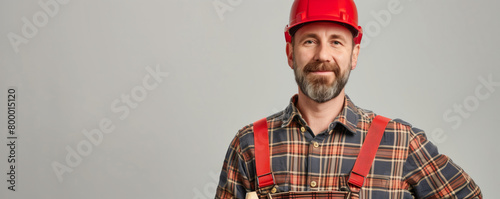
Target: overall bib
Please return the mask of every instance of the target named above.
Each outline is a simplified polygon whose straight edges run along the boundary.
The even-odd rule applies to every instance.
[[[271,171],[270,164],[269,136],[268,133],[267,120],[264,118],[254,123],[254,133],[255,159],[257,178],[257,184],[258,190],[253,192],[247,193],[246,199],[252,199],[257,198],[266,199],[264,198],[272,199],[314,198],[319,199],[325,198],[338,199],[358,199],[360,190],[362,188],[366,176],[369,172],[377,151],[385,129],[390,120],[391,119],[381,116],[376,116],[372,122],[364,142],[361,148],[355,163],[347,181],[340,191],[317,191],[295,192],[290,192],[276,193],[277,189],[275,184],[274,177]]]

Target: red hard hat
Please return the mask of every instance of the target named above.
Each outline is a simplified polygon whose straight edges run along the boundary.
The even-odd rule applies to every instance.
[[[356,5],[353,0],[295,0],[291,8],[289,24],[285,28],[285,38],[287,42],[291,42],[292,36],[301,25],[309,22],[322,21],[327,21],[338,22],[346,25],[353,33],[355,43],[358,44],[361,42],[362,34],[362,28],[358,24],[358,17]]]

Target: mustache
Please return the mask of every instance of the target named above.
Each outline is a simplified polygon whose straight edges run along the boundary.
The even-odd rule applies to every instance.
[[[305,65],[303,70],[305,74],[306,73],[309,73],[319,71],[330,71],[334,72],[336,76],[340,75],[340,67],[335,63],[326,62],[316,61],[312,61]]]

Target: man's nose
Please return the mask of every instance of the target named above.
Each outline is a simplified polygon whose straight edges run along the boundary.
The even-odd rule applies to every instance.
[[[332,54],[331,50],[332,50],[328,44],[324,42],[323,42],[319,45],[318,46],[317,51],[315,56],[315,61],[322,62],[331,62],[333,61]]]

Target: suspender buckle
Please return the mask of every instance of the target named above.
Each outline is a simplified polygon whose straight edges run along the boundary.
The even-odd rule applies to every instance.
[[[340,188],[341,193],[342,192],[346,192],[345,197],[345,199],[350,199],[351,194],[352,192],[349,185],[345,186],[344,186]]]
[[[353,193],[349,190],[347,194],[346,195],[345,199],[350,199],[351,197],[351,193]]]

